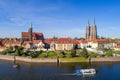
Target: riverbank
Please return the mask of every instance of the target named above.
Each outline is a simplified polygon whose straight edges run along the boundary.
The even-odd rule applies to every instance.
[[[91,58],[90,62],[120,62],[120,57],[101,57],[99,58]]]
[[[79,62],[89,62],[89,60],[85,58],[81,57],[77,57],[73,58],[60,58],[59,61],[61,63],[69,63],[72,62],[70,63]]]
[[[55,58],[34,58],[26,57],[22,57],[16,56],[15,59],[17,61],[30,62],[52,62],[56,63],[57,61],[57,59]],[[9,60],[14,61],[14,56],[4,55],[0,55],[0,59],[5,60]]]
[[[74,58],[58,58],[60,59],[56,58],[36,58],[24,57],[16,56],[15,59],[17,61],[31,62],[51,62],[58,63],[56,62],[61,63],[68,63],[72,62],[70,63],[77,62],[89,62],[89,60],[85,58],[78,57]],[[14,60],[14,56],[4,55],[0,55],[0,59],[7,60],[12,60],[13,61]]]
[[[17,61],[30,62],[47,63],[45,62],[55,63],[59,62],[60,63],[68,63],[81,62],[120,62],[120,57],[106,57],[94,58],[88,59],[80,57],[72,58],[58,58],[60,59],[56,58],[36,58],[24,57],[16,56],[15,59]],[[9,60],[14,61],[14,56],[4,55],[0,55],[0,59],[5,60]]]

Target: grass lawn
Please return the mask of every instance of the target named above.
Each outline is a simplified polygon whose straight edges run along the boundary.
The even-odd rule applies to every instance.
[[[57,58],[57,57],[56,53],[52,51],[48,52],[48,55],[47,52],[43,51],[43,52],[39,54],[38,58]],[[47,55],[47,56],[46,57],[46,55]]]
[[[89,62],[89,60],[85,58],[81,57],[76,57],[74,58],[60,58],[60,62]]]

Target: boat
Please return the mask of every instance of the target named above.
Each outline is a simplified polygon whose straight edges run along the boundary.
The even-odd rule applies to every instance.
[[[79,75],[95,75],[96,74],[96,70],[91,68],[92,69],[86,69],[76,70],[76,73],[74,74]]]
[[[19,66],[16,64],[12,66],[14,67],[12,68],[17,68]]]

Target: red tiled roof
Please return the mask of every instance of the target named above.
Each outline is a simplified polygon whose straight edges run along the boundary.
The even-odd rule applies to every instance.
[[[79,40],[79,43],[87,43],[89,41],[83,40]]]
[[[120,48],[120,45],[117,45],[116,48]]]
[[[79,44],[80,43],[79,40],[73,40],[73,44]]]
[[[37,44],[43,41],[41,40],[33,40],[32,42],[33,44]]]
[[[5,46],[0,46],[0,49],[5,49],[7,47]]]
[[[24,41],[23,45],[30,44],[39,44],[37,43],[42,42],[42,40],[35,40],[31,41]]]
[[[24,41],[23,45],[29,44],[33,44],[32,43],[31,41]]]
[[[33,32],[32,35],[34,37],[43,37],[43,33],[35,32]],[[28,32],[22,32],[22,37],[29,37],[30,35],[30,33]]]
[[[22,32],[22,37],[29,37],[30,33],[28,32]]]
[[[51,38],[47,38],[46,40],[45,38],[45,43],[48,43],[49,44],[53,42],[54,41],[59,44],[69,44],[67,43],[75,44],[79,44],[81,42],[78,40],[73,40],[69,38],[61,38],[55,39]]]
[[[61,38],[57,39],[56,43],[61,44],[73,44],[73,40],[72,40],[69,38]]]
[[[33,35],[43,36],[43,33],[35,32],[33,32]]]
[[[106,39],[95,39],[97,40],[93,40],[90,42],[97,43],[109,43],[110,41]]]
[[[56,43],[57,39],[51,38],[47,38],[43,41],[46,42],[44,43],[51,44],[54,40]]]
[[[22,43],[15,40],[17,39],[11,38],[9,38],[7,39],[2,40],[2,45],[12,44],[19,45]]]

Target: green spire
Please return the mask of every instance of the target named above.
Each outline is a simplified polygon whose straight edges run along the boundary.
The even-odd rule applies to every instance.
[[[30,24],[30,28],[32,28],[32,21]]]

